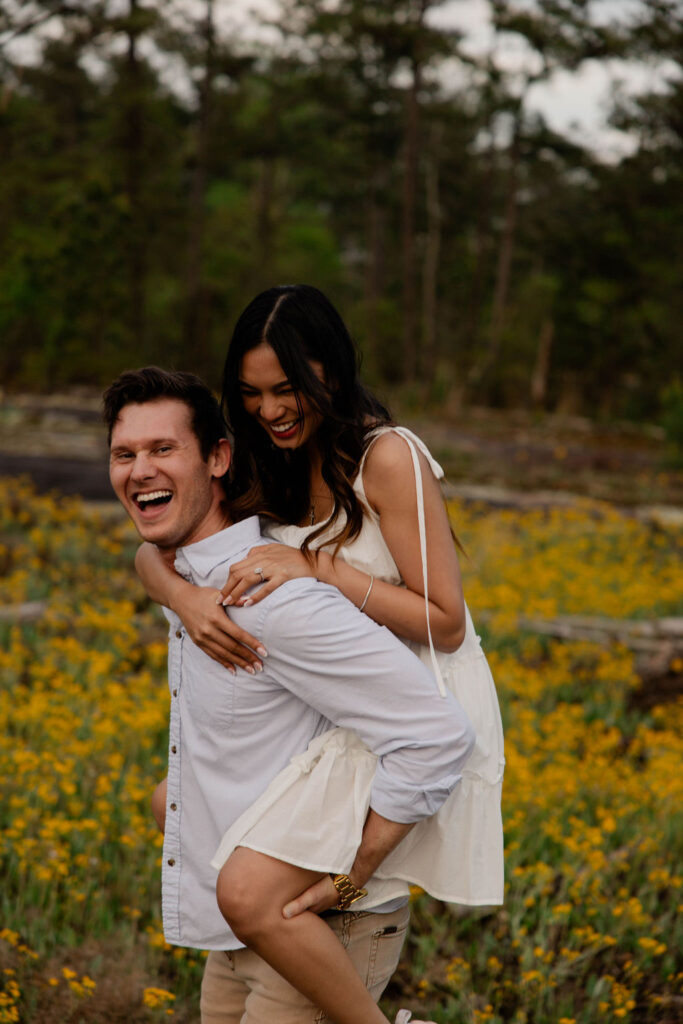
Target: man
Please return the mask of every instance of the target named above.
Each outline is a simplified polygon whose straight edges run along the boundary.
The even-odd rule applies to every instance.
[[[289,760],[334,725],[352,728],[377,756],[371,804],[357,855],[347,875],[317,881],[316,872],[306,872],[304,904],[318,911],[347,905],[369,880],[368,913],[340,913],[314,924],[327,943],[328,924],[343,940],[359,974],[378,999],[397,962],[407,918],[405,899],[389,903],[372,888],[374,871],[415,822],[434,813],[457,783],[474,741],[471,728],[456,700],[439,698],[431,675],[398,639],[366,617],[336,590],[309,577],[288,581],[256,606],[231,610],[240,625],[262,639],[270,653],[260,675],[230,674],[193,644],[179,619],[168,609],[171,710],[167,806],[162,879],[164,929],[168,942],[210,950],[202,991],[203,1024],[247,1023],[304,1024],[322,1019],[314,1006],[325,1006],[335,979],[315,975],[316,947],[311,947],[309,975],[297,986],[308,999],[286,983],[271,967],[287,972],[293,923],[281,913],[282,904],[298,895],[286,891],[266,919],[248,901],[249,884],[241,887],[232,931],[218,909],[210,859],[226,829],[252,804]],[[229,467],[230,451],[219,406],[198,377],[150,368],[121,375],[104,394],[104,413],[110,439],[110,476],[115,492],[143,538],[156,544],[169,564],[196,585],[222,585],[231,565],[262,540],[257,517],[232,524],[221,479]],[[378,934],[388,952],[378,958]],[[267,951],[270,967],[258,955]]]

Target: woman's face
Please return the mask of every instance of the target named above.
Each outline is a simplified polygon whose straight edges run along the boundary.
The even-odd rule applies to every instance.
[[[296,391],[290,384],[274,350],[267,342],[263,342],[245,354],[241,362],[239,380],[240,391],[246,412],[255,418],[279,448],[296,448],[306,443],[315,435],[322,416],[311,404],[304,393]],[[309,364],[319,379],[324,380],[322,364],[313,361]]]

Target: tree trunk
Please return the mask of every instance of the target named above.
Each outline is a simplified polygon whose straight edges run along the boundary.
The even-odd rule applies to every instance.
[[[542,408],[545,404],[547,396],[551,349],[554,338],[555,325],[552,318],[548,317],[542,322],[535,365],[532,373],[530,385],[530,394],[533,405],[538,408]]]
[[[208,155],[213,86],[215,38],[214,23],[214,0],[206,0],[206,15],[204,32],[205,54],[204,74],[200,90],[196,142],[196,156],[189,207],[189,224],[186,278],[186,311],[184,327],[185,350],[193,352],[193,362],[200,374],[210,375],[212,370],[209,346],[209,325],[208,296],[202,280],[202,260],[205,225],[205,207]]]
[[[412,57],[412,82],[406,98],[405,132],[404,139],[404,170],[402,208],[402,278],[403,306],[403,374],[411,379],[417,378],[419,370],[419,357],[417,331],[417,292],[415,258],[415,220],[418,168],[420,105],[419,100],[422,83],[422,68],[420,48],[420,35],[430,0],[421,0],[416,23],[416,31]]]
[[[473,366],[470,375],[470,382],[476,385],[483,381],[499,356],[504,328],[508,301],[512,262],[517,224],[518,202],[518,175],[520,148],[521,108],[516,119],[509,154],[509,163],[503,229],[500,242],[488,342],[483,358]]]
[[[424,345],[423,378],[426,384],[432,385],[435,379],[437,360],[437,328],[438,316],[437,311],[438,277],[441,242],[442,212],[439,189],[439,168],[443,130],[442,126],[438,125],[432,129],[426,164],[426,183],[427,235],[423,277],[423,331]]]
[[[141,78],[137,45],[139,0],[130,0],[129,7],[128,41],[126,59],[126,190],[129,204],[130,218],[128,237],[129,324],[133,351],[140,352],[144,350],[146,330],[146,312],[145,307],[147,256],[146,236],[142,206],[143,146],[143,120],[141,104]]]
[[[256,262],[253,285],[254,292],[260,291],[269,282],[273,281],[272,270],[274,227],[274,204],[276,169],[275,159],[270,156],[266,156],[260,162],[259,176],[256,188]]]
[[[375,167],[372,173],[367,208],[367,249],[368,255],[365,280],[365,293],[368,334],[375,359],[378,355],[377,348],[379,337],[378,310],[384,290],[385,282],[385,244],[386,218],[382,198],[385,186],[385,181],[383,171]]]
[[[404,154],[403,207],[402,209],[402,276],[403,318],[403,372],[405,376],[412,379],[416,376],[418,367],[415,264],[415,206],[417,179],[419,106],[417,97],[419,68],[415,66],[413,84],[406,100],[406,124]]]
[[[491,198],[494,194],[495,162],[495,154],[492,146],[487,158],[483,157],[486,168],[477,200],[477,212],[474,241],[475,263],[467,320],[468,327],[466,335],[470,349],[476,352],[481,335],[482,313],[486,280],[489,263],[488,254],[491,247],[490,231],[491,217]],[[471,374],[476,358],[471,358],[469,374]]]

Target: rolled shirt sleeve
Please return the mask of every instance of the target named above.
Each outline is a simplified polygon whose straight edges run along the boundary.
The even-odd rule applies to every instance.
[[[280,587],[269,599],[261,635],[269,652],[267,671],[274,673],[281,685],[326,717],[334,725],[352,729],[378,758],[369,806],[388,820],[408,824],[433,815],[460,781],[462,769],[474,745],[474,732],[462,707],[452,695],[440,697],[433,675],[405,645],[385,627],[377,625],[334,589],[307,578]]]

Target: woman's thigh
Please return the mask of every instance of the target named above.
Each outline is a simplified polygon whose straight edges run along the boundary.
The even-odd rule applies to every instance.
[[[217,885],[217,896],[220,908],[229,921],[233,918],[242,920],[257,916],[261,918],[280,915],[284,905],[322,877],[320,873],[292,865],[244,847],[237,847],[219,873]]]

